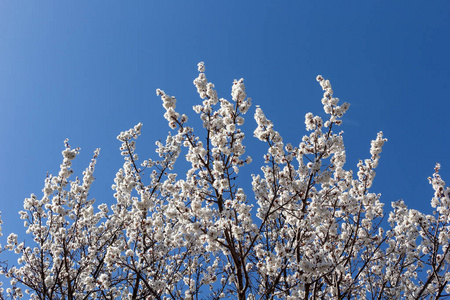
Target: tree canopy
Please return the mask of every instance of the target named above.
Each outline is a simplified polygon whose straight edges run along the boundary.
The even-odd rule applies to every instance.
[[[244,145],[244,133],[241,129],[252,102],[247,96],[243,79],[233,81],[231,101],[218,97],[214,84],[207,81],[204,63],[198,63],[199,74],[194,83],[202,102],[192,107],[204,126],[195,130],[189,125],[188,116],[176,111],[176,98],[158,89],[170,130],[165,142],[156,141],[157,159],[139,159],[135,142],[141,134],[142,123],[118,135],[124,162],[116,174],[113,185],[115,201],[114,205],[96,204],[90,197],[89,190],[94,181],[94,169],[100,150],[95,151],[91,162],[80,178],[73,178],[71,166],[80,151],[66,142],[59,174],[47,176],[41,196],[32,195],[24,201],[24,207],[20,214],[28,233],[24,243],[15,233],[10,233],[2,251],[14,251],[18,257],[17,264],[4,262],[1,273],[9,280],[9,287],[2,289],[2,297],[42,299],[209,299],[231,298],[245,299],[436,299],[448,296],[450,291],[449,252],[450,190],[440,176],[438,163],[429,181],[435,191],[430,203],[435,212],[430,215],[408,208],[402,200],[392,203],[392,209],[387,215],[379,195],[370,191],[385,139],[381,131],[370,144],[370,158],[358,162],[355,172],[345,167],[346,154],[342,132],[336,132],[349,105],[338,101],[329,81],[318,75],[317,80],[323,91],[322,101],[325,116],[306,113],[305,124],[308,132],[295,146],[285,142],[258,105],[253,116],[257,125],[253,134],[267,150],[259,173],[247,179],[239,174],[240,168],[253,162]],[[185,170],[176,169],[176,161],[184,158],[191,166]],[[242,189],[242,182],[251,181],[252,191]]]

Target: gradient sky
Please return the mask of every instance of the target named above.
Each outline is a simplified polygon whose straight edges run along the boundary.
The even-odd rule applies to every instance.
[[[331,80],[336,97],[351,104],[342,126],[347,152],[347,168],[355,169],[358,159],[369,158],[370,142],[381,129],[389,140],[384,147],[372,192],[381,193],[388,213],[392,201],[403,198],[410,207],[431,213],[429,204],[433,191],[427,180],[437,161],[442,165],[442,177],[450,182],[449,130],[450,50],[450,1],[210,1],[4,1],[0,2],[0,163],[0,210],[4,219],[2,245],[10,232],[24,232],[17,213],[22,207],[23,199],[33,193],[40,197],[47,171],[56,175],[62,160],[63,140],[69,137],[72,147],[82,147],[81,154],[73,163],[77,176],[87,166],[96,147],[102,148],[95,174],[97,179],[90,194],[99,203],[114,203],[111,184],[122,163],[116,135],[140,122],[145,123],[137,147],[141,158],[153,156],[154,140],[164,139],[169,129],[163,115],[164,111],[154,89],[159,88],[178,98],[177,110],[188,114],[192,121],[196,116],[191,107],[200,101],[192,82],[197,75],[197,62],[205,61],[207,80],[214,82],[220,96],[229,99],[233,79],[244,78],[249,96],[260,106],[286,141],[297,145],[305,133],[304,116],[307,112],[324,115],[321,103],[322,91],[315,79],[318,73]],[[258,172],[264,145],[253,138],[254,105],[247,116],[245,127],[247,151],[255,160],[240,176]],[[253,193],[247,189],[249,199]]]

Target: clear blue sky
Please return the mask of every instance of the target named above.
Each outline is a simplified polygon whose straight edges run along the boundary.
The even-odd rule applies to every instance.
[[[220,97],[229,98],[232,79],[245,78],[248,95],[262,108],[286,141],[297,145],[304,133],[304,113],[324,114],[320,102],[322,92],[314,77],[319,74],[331,80],[336,96],[352,104],[342,127],[348,155],[347,168],[355,169],[357,160],[369,157],[370,142],[381,129],[389,140],[384,148],[372,192],[382,193],[382,201],[388,204],[402,197],[410,207],[430,212],[429,203],[433,192],[427,181],[437,161],[442,164],[442,176],[450,182],[449,130],[450,52],[450,1],[207,1],[0,1],[0,177],[0,208],[4,222],[4,234],[24,231],[17,213],[22,207],[23,199],[34,192],[40,197],[46,173],[58,173],[64,139],[69,137],[71,146],[83,148],[73,166],[79,173],[87,166],[95,148],[101,148],[92,195],[99,202],[113,203],[111,185],[116,172],[122,165],[116,135],[140,122],[144,123],[143,134],[138,144],[138,152],[142,158],[153,155],[154,141],[165,137],[168,130],[160,100],[154,92],[157,87],[178,98],[178,110],[185,112],[193,119],[195,115],[191,108],[200,101],[192,82],[197,75],[196,64],[205,60],[207,78],[216,84]],[[258,172],[262,144],[253,138],[253,106],[246,121],[248,154],[253,155],[255,163],[244,174]]]

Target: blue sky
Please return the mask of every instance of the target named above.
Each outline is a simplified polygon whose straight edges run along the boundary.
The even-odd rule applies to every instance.
[[[196,115],[190,108],[200,101],[192,82],[197,75],[196,63],[205,61],[207,78],[215,83],[220,97],[229,98],[233,79],[245,78],[248,96],[261,107],[287,142],[297,145],[304,133],[304,115],[308,112],[323,115],[321,102],[322,92],[314,77],[319,74],[330,79],[337,97],[352,104],[342,126],[347,152],[347,168],[355,169],[357,161],[369,157],[370,142],[381,129],[389,141],[384,147],[372,192],[380,193],[388,211],[391,201],[403,198],[410,207],[430,212],[429,204],[433,191],[427,181],[437,161],[442,164],[442,176],[450,182],[449,130],[450,50],[450,1],[231,1],[33,1],[0,1],[0,167],[0,209],[2,213],[4,234],[24,231],[17,213],[22,207],[23,199],[33,193],[40,197],[46,173],[58,173],[64,139],[69,137],[71,146],[83,148],[81,154],[73,165],[78,174],[87,166],[96,147],[101,148],[92,195],[100,203],[113,203],[111,186],[116,172],[123,164],[116,135],[140,122],[144,122],[143,133],[138,143],[138,152],[142,158],[153,155],[154,141],[165,137],[169,129],[162,115],[164,111],[154,89],[159,88],[178,98],[178,111],[187,113],[192,120]],[[254,163],[242,175],[258,172],[264,145],[252,137],[254,106],[245,121],[247,153],[254,157]]]

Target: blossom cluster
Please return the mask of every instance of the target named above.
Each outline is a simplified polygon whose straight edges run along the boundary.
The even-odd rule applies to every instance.
[[[142,122],[118,135],[123,164],[117,172],[111,187],[114,192],[114,205],[96,204],[89,194],[99,150],[95,151],[91,162],[80,178],[72,178],[72,164],[81,149],[71,147],[66,139],[59,173],[55,176],[47,175],[41,197],[33,194],[24,201],[24,208],[19,214],[31,239],[25,241],[14,233],[9,234],[1,250],[16,253],[17,264],[2,264],[0,271],[9,281],[9,288],[0,288],[0,297],[40,299],[228,299],[436,299],[450,293],[450,191],[439,174],[440,164],[429,181],[435,192],[430,202],[435,214],[427,215],[407,207],[403,200],[394,202],[388,218],[389,228],[381,226],[385,213],[381,195],[371,192],[385,139],[380,131],[371,143],[370,158],[358,162],[356,172],[346,168],[346,154],[343,132],[335,132],[350,106],[335,97],[330,81],[318,75],[317,79],[323,91],[322,102],[325,116],[305,114],[306,134],[294,145],[285,142],[261,108],[257,105],[254,114],[256,128],[252,134],[267,148],[260,171],[251,177],[252,191],[246,190],[240,169],[252,162],[252,157],[247,155],[242,128],[253,101],[248,97],[243,79],[233,81],[230,101],[219,97],[214,85],[206,77],[205,66],[202,61],[198,66],[199,76],[193,81],[202,103],[192,107],[204,126],[199,133],[189,126],[188,116],[177,111],[176,98],[159,89],[155,92],[161,98],[165,118],[170,129],[165,141],[156,142],[156,159],[140,159],[137,153],[137,140],[141,134]],[[190,165],[184,173],[176,162],[182,157]]]

